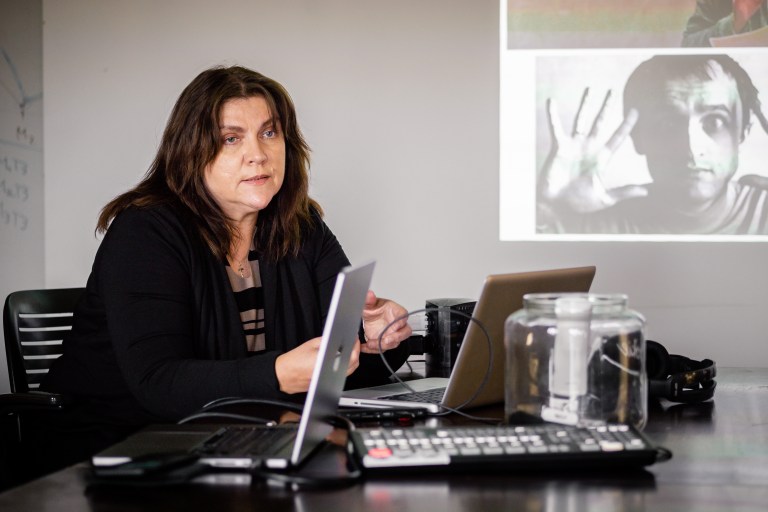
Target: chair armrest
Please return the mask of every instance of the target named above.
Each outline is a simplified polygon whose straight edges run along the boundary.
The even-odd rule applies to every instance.
[[[65,406],[67,401],[64,395],[40,391],[28,391],[28,392],[0,394],[0,412],[7,413],[11,413],[19,411],[38,410],[60,410]]]

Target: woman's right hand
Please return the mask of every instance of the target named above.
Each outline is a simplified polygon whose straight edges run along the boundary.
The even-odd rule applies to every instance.
[[[309,340],[295,348],[278,356],[275,361],[275,370],[281,391],[290,394],[308,391],[313,371],[316,364],[321,338],[317,337]],[[347,376],[356,370],[359,364],[360,342],[356,339],[346,373]]]

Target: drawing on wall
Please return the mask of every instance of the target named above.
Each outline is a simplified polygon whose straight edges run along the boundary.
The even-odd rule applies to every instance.
[[[25,203],[31,198],[27,178],[30,173],[30,159],[24,157],[24,151],[15,151],[15,149],[40,152],[41,148],[36,137],[39,127],[35,125],[34,119],[30,120],[26,114],[30,107],[42,100],[41,84],[36,84],[37,92],[30,94],[25,90],[25,86],[13,60],[5,48],[0,47],[0,69],[0,96],[4,97],[0,102],[5,121],[1,124],[0,145],[4,146],[0,151],[0,169],[2,173],[0,180],[0,225],[24,231],[29,226],[29,216],[25,211]]]
[[[500,239],[505,240],[768,240],[768,169],[765,164],[768,145],[768,123],[760,101],[768,94],[768,49],[763,45],[747,48],[703,45],[689,49],[691,26],[707,12],[704,1],[681,1],[657,10],[657,16],[667,16],[656,25],[647,15],[644,21],[621,22],[628,9],[660,3],[654,0],[640,0],[618,3],[585,0],[563,10],[545,10],[571,3],[552,0],[530,2],[512,0],[502,1],[502,15],[509,23],[502,42],[501,69]],[[575,11],[584,20],[584,47],[553,48],[562,26],[551,20]],[[766,0],[751,3],[752,32],[762,30]],[[528,27],[548,27],[536,36],[514,34],[514,28],[522,25],[517,15],[537,22]],[[654,47],[636,48],[637,32],[645,34],[641,39]],[[533,42],[552,42],[543,49],[531,48]],[[611,34],[598,31],[597,27],[613,26]],[[570,19],[568,37],[578,33]],[[670,30],[670,20],[677,20],[677,30]]]
[[[0,226],[6,229],[25,231],[30,228],[30,218],[35,215],[30,211],[31,188],[34,184],[34,172],[41,172],[42,154],[42,74],[28,71],[30,63],[26,61],[26,55],[19,50],[14,57],[12,47],[26,51],[26,46],[18,41],[5,40],[0,42],[0,110],[2,117],[0,124]],[[6,26],[3,34],[9,33]]]
[[[41,288],[45,286],[44,233],[43,216],[43,92],[42,67],[42,0],[0,0],[0,115],[0,259],[7,268],[0,280],[0,296],[2,300],[14,290]],[[0,392],[8,391],[6,361],[0,348]]]

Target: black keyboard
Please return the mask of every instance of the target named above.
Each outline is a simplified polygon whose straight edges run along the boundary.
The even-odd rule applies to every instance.
[[[436,470],[457,469],[496,470],[566,469],[570,466],[581,469],[594,468],[639,468],[660,461],[660,451],[634,428],[626,425],[610,425],[598,427],[580,427],[551,424],[537,424],[524,426],[418,427],[392,429],[376,428],[359,428],[351,434],[356,453],[362,466],[370,471],[379,471],[427,468]]]
[[[254,456],[271,454],[295,438],[296,432],[295,427],[285,428],[280,427],[244,426],[228,426],[221,429],[204,443],[199,449],[199,453],[203,456]]]
[[[428,390],[416,392],[412,392],[382,397],[384,399],[402,401],[407,401],[425,403],[440,403],[442,400],[445,392],[445,388],[437,388]]]

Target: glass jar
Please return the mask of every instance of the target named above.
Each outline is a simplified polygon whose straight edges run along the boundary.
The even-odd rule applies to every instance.
[[[617,294],[560,293],[556,294],[528,294],[523,297],[524,308],[510,315],[505,324],[506,369],[505,374],[505,412],[508,420],[514,423],[516,413],[524,413],[562,424],[589,425],[608,423],[626,423],[642,429],[647,421],[647,377],[645,366],[644,318],[638,313],[627,308],[628,296]]]

